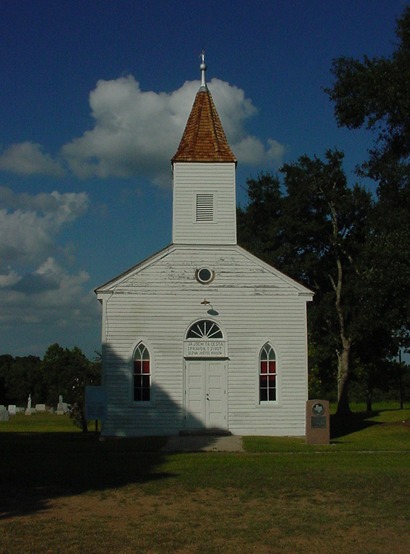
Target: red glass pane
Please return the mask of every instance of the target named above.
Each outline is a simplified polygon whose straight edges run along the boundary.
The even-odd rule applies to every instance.
[[[139,374],[141,373],[142,365],[141,361],[137,360],[135,360],[134,363],[134,372],[135,374]]]
[[[268,380],[267,375],[261,375],[260,378],[260,387],[266,387],[268,382],[267,380],[267,378]]]
[[[264,374],[268,373],[267,372],[267,362],[265,361],[261,361],[260,366],[260,372]]]
[[[276,373],[276,361],[270,361],[269,364],[269,373]]]
[[[273,388],[275,387],[276,377],[275,375],[269,375],[268,380],[269,378],[269,387]]]
[[[143,366],[142,370],[144,374],[149,374],[150,372],[150,363],[148,359],[147,361],[143,361]]]

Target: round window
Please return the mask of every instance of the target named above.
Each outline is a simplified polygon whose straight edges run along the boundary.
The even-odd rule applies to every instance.
[[[211,270],[207,268],[201,268],[196,270],[196,278],[199,282],[204,284],[208,283],[212,281],[214,277],[214,272]]]

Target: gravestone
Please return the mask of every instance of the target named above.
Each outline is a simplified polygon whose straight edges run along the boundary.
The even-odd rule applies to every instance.
[[[36,404],[35,410],[37,411],[35,412],[46,412],[46,405],[44,404]]]
[[[61,395],[59,395],[59,400],[56,411],[57,415],[63,415],[67,413],[68,411],[68,404],[64,402],[63,401],[63,396]]]
[[[32,413],[32,406],[31,393],[28,398],[27,405],[27,407],[25,411],[25,415],[31,415]]]
[[[9,420],[9,413],[5,406],[4,405],[0,405],[0,422],[8,422]]]
[[[8,411],[9,415],[16,415],[17,411],[16,405],[8,405]]]
[[[329,401],[316,399],[314,400],[308,400],[306,404],[306,440],[307,444],[329,444],[330,440],[330,428],[329,405]]]

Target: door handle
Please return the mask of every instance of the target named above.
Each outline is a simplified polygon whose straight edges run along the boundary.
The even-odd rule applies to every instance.
[[[206,395],[206,400],[210,401],[209,394],[208,392]]]

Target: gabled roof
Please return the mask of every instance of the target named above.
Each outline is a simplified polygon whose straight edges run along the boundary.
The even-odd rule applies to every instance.
[[[238,245],[179,245],[171,244],[122,273],[113,279],[95,289],[95,292],[100,299],[107,294],[112,294],[116,289],[133,276],[151,267],[176,252],[183,252],[188,260],[192,259],[193,255],[199,253],[202,260],[202,252],[207,251],[212,251],[212,255],[217,257],[223,254],[223,258],[228,254],[246,258],[256,266],[261,268],[268,274],[277,279],[277,283],[282,283],[281,287],[275,286],[278,290],[287,288],[308,301],[312,300],[314,293],[299,283],[247,251]],[[250,273],[250,280],[244,282],[244,286],[254,288],[256,285],[254,281],[255,272]],[[177,286],[181,284],[181,280],[173,280],[173,286]],[[163,276],[161,278],[161,289],[164,290]],[[223,286],[221,289],[221,296],[225,294]],[[134,294],[138,295],[137,290]],[[262,288],[266,286],[261,284]],[[227,274],[227,270],[223,273]]]
[[[229,146],[218,114],[210,92],[208,89],[204,78],[206,67],[203,60],[201,67],[202,73],[202,84],[197,94],[180,143],[176,153],[172,159],[172,163],[179,162],[232,162],[236,163],[236,159]]]

